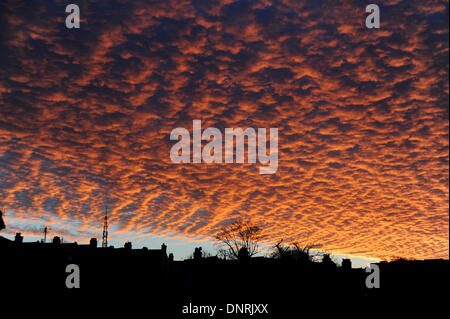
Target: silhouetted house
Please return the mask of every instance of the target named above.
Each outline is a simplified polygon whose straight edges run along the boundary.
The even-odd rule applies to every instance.
[[[164,243],[160,249],[132,249],[132,242],[125,243],[124,248],[92,249],[97,246],[97,241],[94,237],[88,244],[83,244],[63,242],[59,236],[55,236],[51,242],[46,243],[42,241],[32,242],[24,242],[22,234],[17,233],[13,241],[0,236],[0,254],[3,262],[0,266],[0,281],[4,287],[43,287],[64,288],[66,274],[65,270],[68,264],[75,264],[82,268],[84,288],[89,289],[97,289],[104,286],[113,289],[120,289],[134,287],[141,285],[150,285],[163,280],[162,274],[167,272],[168,262],[167,247]],[[8,272],[8,276],[3,275]]]
[[[343,259],[342,262],[342,269],[346,270],[350,270],[352,267],[351,259]]]
[[[388,262],[384,261],[372,264],[378,266],[380,279],[380,289],[370,289],[369,292],[372,295],[380,294],[380,290],[385,297],[397,298],[401,294],[403,298],[415,298],[420,293],[426,293],[427,298],[436,299],[443,298],[443,288],[447,287],[450,282],[449,273],[450,263],[449,259],[408,260],[403,258],[398,260]]]

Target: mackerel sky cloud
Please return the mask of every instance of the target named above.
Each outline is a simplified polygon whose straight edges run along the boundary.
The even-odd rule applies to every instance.
[[[41,231],[34,224],[52,224],[66,239],[86,239],[99,233],[106,201],[116,235],[134,233],[141,237],[168,234],[181,238],[211,236],[225,223],[242,216],[262,225],[271,243],[280,240],[320,243],[325,251],[376,258],[399,256],[422,258],[449,258],[449,170],[448,1],[380,1],[381,29],[366,29],[365,1],[188,1],[76,1],[81,11],[81,29],[66,29],[65,1],[4,1],[0,4],[0,203],[7,212],[6,221],[21,226],[7,231],[38,235]],[[170,131],[179,126],[192,131],[192,119],[200,119],[204,128],[278,128],[279,144],[278,171],[272,175],[259,175],[258,164],[173,164],[170,158]]]

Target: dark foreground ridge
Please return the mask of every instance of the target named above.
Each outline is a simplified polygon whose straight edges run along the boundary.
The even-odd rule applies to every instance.
[[[34,298],[45,295],[49,302],[70,302],[82,297],[101,298],[118,301],[115,307],[123,306],[129,302],[164,314],[164,318],[233,318],[248,317],[281,318],[296,314],[309,305],[336,302],[340,304],[392,302],[392,300],[414,300],[428,298],[436,301],[449,293],[443,294],[443,288],[448,292],[449,274],[449,260],[404,260],[377,263],[380,270],[380,288],[366,288],[366,277],[371,274],[362,269],[353,269],[349,259],[339,266],[327,257],[321,263],[307,260],[294,260],[290,258],[244,257],[237,260],[226,260],[215,257],[204,258],[197,248],[193,259],[175,262],[171,253],[168,257],[164,243],[160,249],[133,249],[131,243],[126,243],[123,248],[98,248],[96,238],[88,244],[64,243],[56,236],[51,243],[35,242],[24,242],[21,234],[16,234],[15,241],[0,237],[0,278],[2,294],[12,299]],[[67,288],[66,281],[70,273],[66,273],[66,267],[72,263],[80,268],[80,288]],[[227,312],[227,303],[230,311],[234,305],[244,305],[237,310],[245,309],[245,304],[254,304],[253,311],[266,309],[268,313],[239,314]],[[194,308],[200,305],[216,305],[216,311],[213,316],[192,313],[207,308]],[[183,315],[183,310],[192,312]]]

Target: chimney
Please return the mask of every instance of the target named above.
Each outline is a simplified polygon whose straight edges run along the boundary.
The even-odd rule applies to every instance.
[[[124,244],[124,248],[127,250],[131,250],[132,248],[132,243],[129,241],[128,241]]]
[[[15,241],[13,241],[17,244],[22,244],[23,242],[23,237],[20,232],[18,233],[16,233],[15,237]]]
[[[61,240],[59,236],[54,236],[53,241],[52,240],[53,245],[59,245],[61,242]]]
[[[329,265],[332,264],[333,264],[333,263],[329,254],[324,254],[322,259],[322,263],[325,264]]]
[[[163,243],[161,246],[161,251],[162,249],[163,254],[166,254],[167,250],[167,246]]]
[[[97,248],[97,239],[95,238],[91,238],[90,240],[90,244],[89,244],[91,248]]]
[[[342,261],[342,265],[341,267],[346,270],[350,270],[352,268],[352,264],[351,259],[343,259]]]

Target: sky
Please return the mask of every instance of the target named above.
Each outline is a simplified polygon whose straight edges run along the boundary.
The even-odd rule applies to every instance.
[[[0,4],[0,203],[7,227],[0,235],[11,236],[18,231],[31,238],[41,238],[44,224],[67,241],[87,242],[93,236],[100,238],[105,206],[109,209],[111,241],[119,245],[128,240],[157,249],[163,240],[172,245],[180,258],[189,255],[187,249],[202,244],[213,252],[210,238],[228,222],[246,218],[261,227],[269,245],[278,241],[320,244],[323,251],[367,260],[400,256],[410,258],[449,258],[449,84],[448,1],[379,1],[381,18],[380,29],[367,29],[365,1],[261,1],[257,0],[71,1],[80,7],[80,29],[66,27],[65,1],[4,1]],[[278,128],[278,170],[274,174],[260,175],[258,163],[174,164],[170,157],[172,129],[182,126],[192,133],[193,119],[201,120],[202,128]]]

